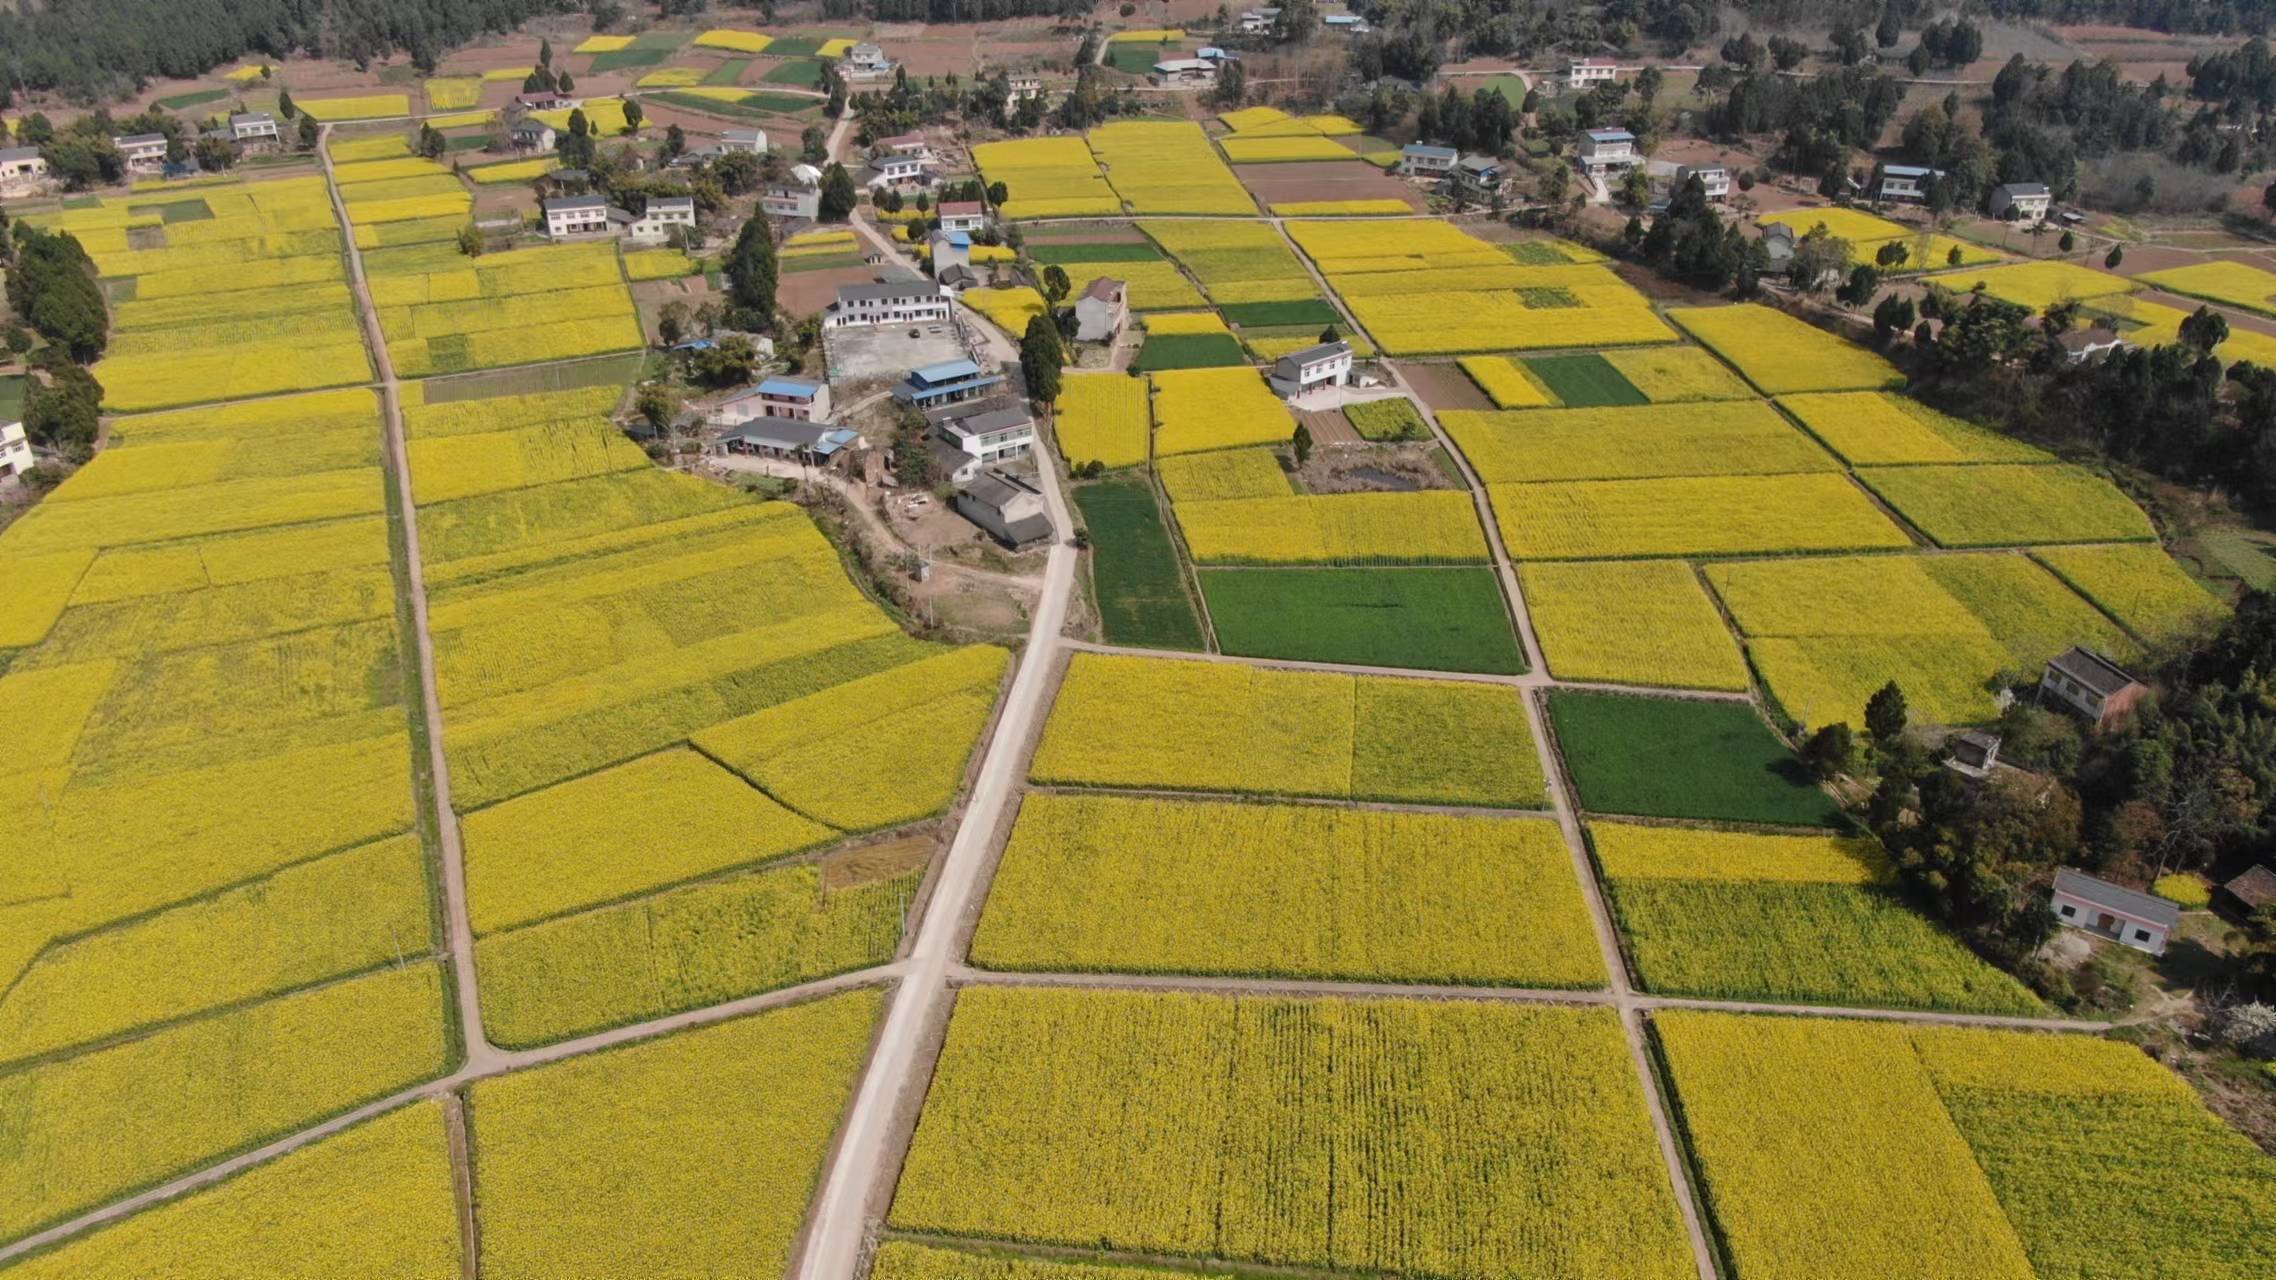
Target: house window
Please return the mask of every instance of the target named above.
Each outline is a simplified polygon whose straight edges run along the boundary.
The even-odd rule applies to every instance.
[[[2147,930],[2137,929],[2134,932],[2134,941],[2146,943],[2151,940],[2151,935]]]
[[[2059,913],[2066,918],[2075,918],[2077,913],[2075,907],[2068,904],[2060,906]]]

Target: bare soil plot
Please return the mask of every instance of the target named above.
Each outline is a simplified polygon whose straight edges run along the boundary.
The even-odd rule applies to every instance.
[[[1399,199],[1412,208],[1421,208],[1417,190],[1406,182],[1389,177],[1374,166],[1357,160],[1239,165],[1231,166],[1238,179],[1265,204],[1318,201]]]
[[[1496,406],[1456,364],[1403,363],[1398,366],[1400,374],[1422,400],[1436,413],[1451,410],[1493,410]]]
[[[1299,423],[1309,429],[1315,445],[1359,445],[1365,443],[1364,438],[1353,428],[1341,410],[1298,410],[1293,413]]]
[[[1297,474],[1303,488],[1309,493],[1330,494],[1378,492],[1412,492],[1456,487],[1446,474],[1431,458],[1436,442],[1367,445],[1346,425],[1346,430],[1353,437],[1348,447],[1316,452]]]
[[[834,299],[839,286],[867,283],[875,278],[877,268],[868,266],[853,266],[816,271],[788,273],[781,276],[778,288],[778,304],[792,315],[799,316],[818,313]]]

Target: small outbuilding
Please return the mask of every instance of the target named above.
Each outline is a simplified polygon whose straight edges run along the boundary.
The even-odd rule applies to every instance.
[[[1055,534],[1038,484],[993,468],[974,477],[954,498],[956,510],[1007,546],[1016,550],[1049,540]]]
[[[2222,885],[2226,904],[2244,915],[2249,916],[2276,904],[2276,868],[2260,863]]]
[[[2057,871],[2050,904],[2059,923],[2153,955],[2162,955],[2181,915],[2178,904],[2065,867]]]
[[[1985,779],[1996,767],[2001,740],[1999,736],[1978,730],[1968,730],[1955,735],[1947,744],[1949,749],[1945,762],[1948,767],[1966,776]]]
[[[2041,704],[2051,698],[2083,715],[2097,732],[2121,726],[2149,689],[2101,653],[2082,647],[2074,647],[2047,663],[2039,688]]]

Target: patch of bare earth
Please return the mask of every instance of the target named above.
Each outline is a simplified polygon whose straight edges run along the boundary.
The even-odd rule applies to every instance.
[[[1435,413],[1451,410],[1491,410],[1496,406],[1457,365],[1452,363],[1402,363],[1397,366],[1402,378]]]

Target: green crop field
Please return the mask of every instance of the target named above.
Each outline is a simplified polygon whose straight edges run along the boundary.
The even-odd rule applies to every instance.
[[[1516,674],[1526,668],[1492,569],[1404,569],[1398,568],[1209,570],[1199,576],[1221,650],[1238,655],[1495,674]]]
[[[732,58],[722,63],[704,76],[702,83],[709,86],[729,86],[739,84],[742,76],[752,61],[748,58]]]
[[[1529,358],[1524,362],[1556,395],[1563,405],[1570,407],[1641,405],[1649,403],[1648,398],[1601,354],[1590,353]]]
[[[769,70],[761,77],[763,83],[814,87],[821,84],[823,69],[821,62],[808,59],[797,59],[780,63]]]
[[[1749,706],[1737,702],[1658,698],[1567,690],[1550,695],[1549,714],[1583,808],[1589,812],[1828,827],[1842,822],[1838,808],[1807,778],[1798,761]]]
[[[1237,339],[1223,333],[1198,334],[1157,334],[1149,336],[1132,367],[1141,372],[1175,369],[1238,366],[1246,363],[1246,357]]]
[[[1245,327],[1256,327],[1339,324],[1340,317],[1332,305],[1320,299],[1225,304],[1220,308],[1228,322]]]
[[[1182,582],[1179,561],[1150,482],[1142,475],[1112,479],[1075,490],[1075,501],[1091,537],[1093,577],[1105,636],[1112,643],[1162,648],[1201,649],[1204,640],[1193,603]]]

